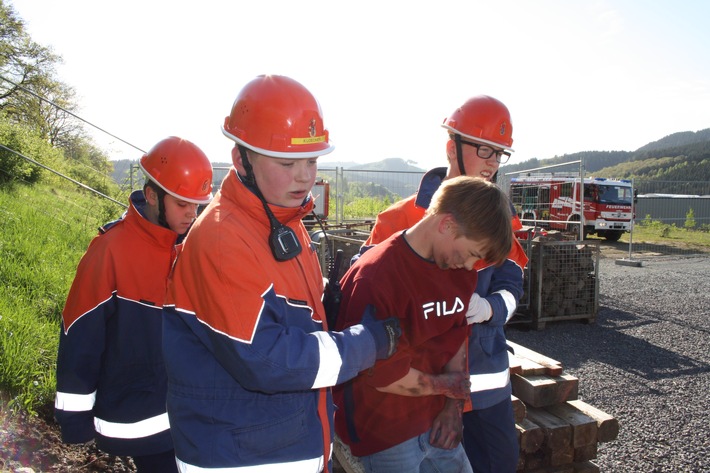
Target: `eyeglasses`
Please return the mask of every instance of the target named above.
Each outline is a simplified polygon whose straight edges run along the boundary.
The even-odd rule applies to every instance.
[[[461,143],[472,146],[477,149],[477,156],[482,159],[488,159],[495,154],[496,160],[499,164],[505,164],[511,156],[511,153],[501,150],[496,150],[489,146],[468,141],[462,140],[461,139]]]

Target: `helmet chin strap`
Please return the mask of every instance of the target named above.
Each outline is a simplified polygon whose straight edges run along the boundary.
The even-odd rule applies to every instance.
[[[158,185],[151,180],[148,185],[157,195],[158,209],[158,225],[168,229],[171,229],[167,221],[165,211],[164,199],[167,194],[168,193]]]
[[[463,158],[462,145],[461,141],[461,137],[457,132],[454,136],[454,139],[456,147],[456,154],[458,167],[459,169],[460,175],[465,176],[466,174]]]
[[[269,239],[269,244],[274,258],[278,261],[287,261],[299,255],[302,250],[300,243],[294,231],[289,227],[283,224],[275,217],[258,186],[256,180],[251,163],[248,158],[247,152],[245,147],[241,145],[237,145],[246,173],[244,180],[245,185],[258,197],[262,204],[266,214],[269,220],[271,229]]]

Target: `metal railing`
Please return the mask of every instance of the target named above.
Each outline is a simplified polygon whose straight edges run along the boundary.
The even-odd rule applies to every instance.
[[[369,197],[392,203],[415,193],[424,173],[412,171],[404,172],[367,169],[346,169],[342,167],[329,168],[325,167],[318,170],[318,176],[329,183],[330,199],[330,212],[326,224],[329,229],[342,228],[368,232],[374,223],[377,213],[372,211],[372,215],[348,215],[346,209],[358,199]],[[710,231],[710,183],[703,181],[648,181],[638,180],[633,183],[639,194],[636,204],[634,226],[656,222],[678,228],[688,228],[699,231]],[[629,253],[691,254],[695,249],[682,249],[672,245],[637,243],[634,238],[628,245]],[[214,181],[216,190],[230,167],[215,166]],[[498,183],[505,191],[511,177],[501,175]]]

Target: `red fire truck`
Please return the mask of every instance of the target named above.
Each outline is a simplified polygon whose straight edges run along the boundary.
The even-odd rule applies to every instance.
[[[523,224],[572,232],[579,235],[580,209],[580,201],[584,201],[584,236],[595,234],[611,241],[618,241],[624,232],[631,231],[633,192],[631,180],[589,177],[584,179],[584,194],[580,197],[580,178],[555,174],[532,174],[528,176],[512,178],[509,190],[509,195]]]
[[[321,177],[317,177],[311,191],[314,198],[314,204],[313,213],[306,215],[303,219],[304,224],[309,231],[317,227],[318,222],[314,214],[322,221],[327,220],[329,213],[329,183]]]
[[[315,200],[314,211],[321,219],[326,220],[329,214],[329,183],[321,177],[317,177],[311,192]]]

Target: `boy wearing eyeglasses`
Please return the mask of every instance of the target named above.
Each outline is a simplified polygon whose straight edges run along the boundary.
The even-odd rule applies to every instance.
[[[461,420],[463,424],[463,440],[465,449],[474,471],[503,473],[516,471],[519,452],[512,406],[508,355],[504,326],[514,314],[519,300],[523,293],[523,269],[527,263],[527,256],[515,237],[507,260],[500,267],[481,259],[476,265],[478,283],[468,305],[467,314],[468,323],[473,325],[468,343],[468,360],[471,385],[470,397],[472,408],[461,417],[457,413],[460,401],[449,400],[434,424],[430,441],[433,446],[450,449],[451,439],[461,439]],[[446,147],[448,167],[433,168],[423,176],[417,193],[393,205],[378,215],[371,233],[364,247],[380,243],[396,232],[411,227],[423,218],[433,195],[444,181],[462,175],[477,177],[494,182],[500,165],[506,163],[512,152],[512,125],[508,108],[500,101],[490,96],[480,95],[469,99],[444,120],[442,126],[449,132]],[[522,226],[513,211],[513,232]]]

